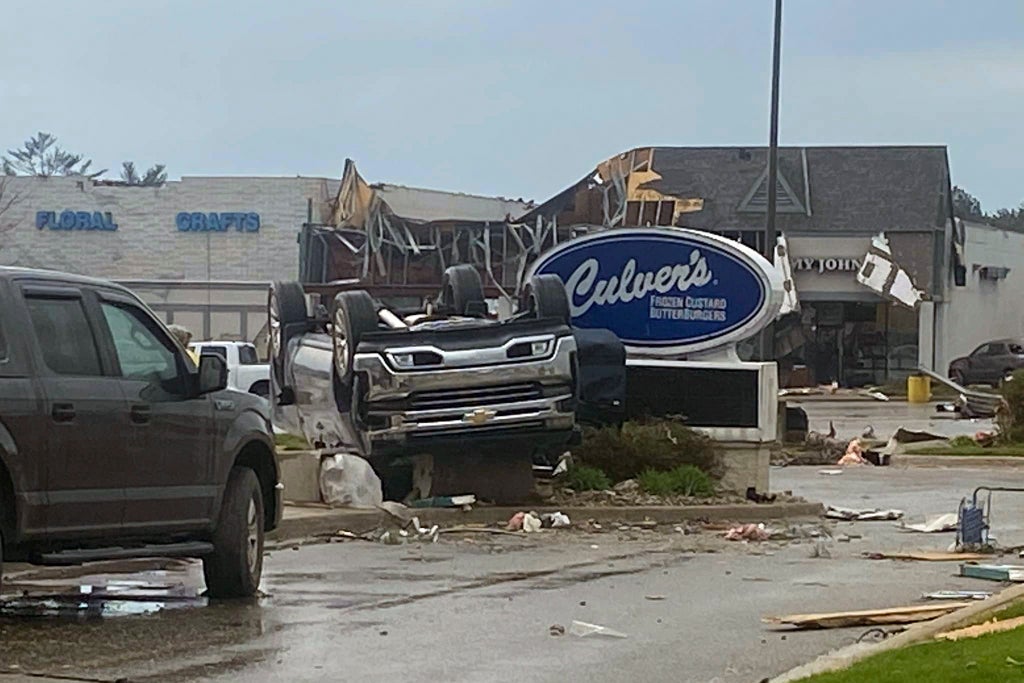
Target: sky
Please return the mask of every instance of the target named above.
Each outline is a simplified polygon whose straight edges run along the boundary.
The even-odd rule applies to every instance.
[[[581,178],[604,159],[637,146],[765,145],[768,133],[773,0],[422,0],[241,2],[237,0],[102,0],[94,2],[35,0],[6,7],[0,30],[0,151],[15,148],[38,130],[54,133],[65,148],[88,156],[115,177],[122,161],[166,164],[170,175],[293,175],[340,177],[345,157],[352,158],[367,180],[483,194],[544,200]],[[780,143],[789,145],[943,144],[949,147],[953,181],[978,197],[987,211],[1024,202],[1024,3],[1017,0],[784,0],[781,84]]]

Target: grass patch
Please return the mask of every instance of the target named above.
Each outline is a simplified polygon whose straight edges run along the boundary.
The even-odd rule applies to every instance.
[[[599,468],[583,465],[576,465],[571,468],[566,476],[565,485],[576,491],[600,491],[612,488],[612,483],[608,476]]]
[[[279,450],[309,450],[310,446],[304,438],[290,434],[277,434],[275,437],[275,444]]]
[[[911,455],[981,456],[1016,457],[1024,457],[1024,444],[1011,444],[983,447],[973,442],[969,445],[956,447],[952,445],[915,448],[908,448],[907,453]]]
[[[683,465],[667,471],[646,470],[639,475],[638,480],[641,490],[652,495],[681,495],[697,497],[708,497],[714,495],[714,482],[705,472],[692,465]]]
[[[1018,630],[954,642],[943,641],[926,643],[879,654],[862,661],[847,670],[822,674],[803,679],[798,683],[905,683],[911,681],[926,681],[930,683],[969,683],[1024,680],[1024,666],[1010,661],[1024,663],[1024,631]]]
[[[683,465],[692,465],[716,479],[721,477],[723,470],[719,446],[707,436],[677,421],[660,419],[641,422],[627,422],[620,428],[586,429],[582,443],[572,449],[574,460],[579,464],[600,469],[614,482],[636,478],[645,470],[668,471]]]

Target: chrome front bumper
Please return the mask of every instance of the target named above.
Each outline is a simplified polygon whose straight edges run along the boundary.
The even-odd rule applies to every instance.
[[[357,374],[369,378],[369,385],[363,397],[367,436],[374,442],[398,442],[421,438],[493,436],[499,437],[519,432],[542,431],[570,432],[575,424],[575,363],[576,343],[572,336],[556,339],[552,354],[546,358],[479,366],[411,371],[400,371],[391,366],[380,353],[357,353],[353,362]]]

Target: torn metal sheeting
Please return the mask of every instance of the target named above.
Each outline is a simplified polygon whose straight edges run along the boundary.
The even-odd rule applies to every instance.
[[[837,519],[847,521],[875,521],[898,520],[902,518],[904,514],[903,510],[891,509],[856,509],[833,506],[829,506],[826,511],[825,516],[831,519]]]
[[[872,238],[872,244],[856,276],[858,282],[889,300],[915,310],[924,297],[924,293],[916,287],[910,275],[894,260],[887,238],[882,233]]]
[[[926,594],[922,598],[932,600],[947,600],[947,601],[968,599],[975,600],[983,600],[989,598],[994,594],[990,591],[951,590],[939,591]]]
[[[944,513],[946,514],[933,515],[926,518],[924,522],[910,524],[904,523],[898,526],[904,530],[922,533],[937,533],[955,531],[958,524],[958,518],[956,513]]]
[[[892,624],[904,624],[930,620],[971,605],[971,602],[960,601],[930,605],[920,605],[882,609],[814,614],[800,614],[765,617],[761,620],[768,624],[790,625],[800,629],[819,629]]]
[[[1019,565],[969,564],[963,564],[960,568],[960,575],[964,577],[975,578],[995,581],[1014,582],[1024,582],[1024,566]]]

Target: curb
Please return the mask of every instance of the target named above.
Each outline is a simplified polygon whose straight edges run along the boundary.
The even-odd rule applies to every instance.
[[[894,455],[890,466],[901,467],[916,467],[931,468],[954,467],[997,467],[1024,468],[1024,457],[1004,456],[968,456],[946,455],[901,455]]]
[[[774,519],[809,517],[818,517],[825,511],[821,503],[794,503],[692,506],[682,507],[650,506],[622,507],[561,507],[548,505],[516,507],[479,507],[468,511],[432,508],[412,509],[423,525],[453,526],[460,524],[503,524],[517,512],[524,509],[533,510],[541,513],[560,511],[576,522],[591,519],[602,523],[654,521],[660,524],[670,524],[696,520],[744,522],[757,522]],[[325,507],[301,506],[286,506],[285,515],[277,529],[268,534],[268,538],[279,541],[333,533],[342,529],[357,532],[370,530],[380,523],[382,513],[376,510],[331,509]]]
[[[870,644],[858,643],[823,655],[809,663],[802,665],[771,679],[769,683],[791,683],[812,675],[846,669],[860,661],[874,655],[932,640],[939,633],[956,628],[969,621],[973,621],[999,610],[1009,604],[1024,598],[1024,585],[1017,585],[1006,589],[997,594],[957,611],[927,622],[911,625],[906,631],[878,644]]]

